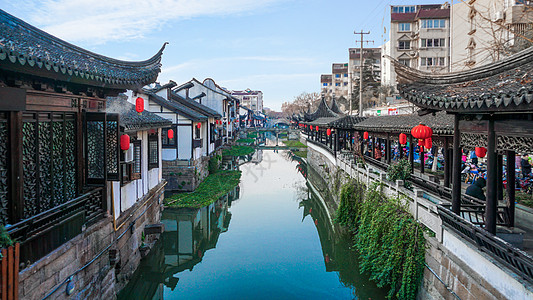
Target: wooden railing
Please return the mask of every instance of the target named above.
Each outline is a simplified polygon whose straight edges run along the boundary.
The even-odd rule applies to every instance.
[[[103,204],[105,200],[104,187],[99,187],[81,196],[27,219],[6,228],[12,239],[16,240],[21,243],[21,262],[34,262],[57,248],[72,238],[81,233],[84,226],[89,226],[98,220],[103,215]]]
[[[0,282],[1,286],[0,291],[0,295],[2,300],[10,299],[18,299],[18,293],[19,285],[18,287],[19,272],[20,250],[19,242],[7,248],[3,248],[1,251],[1,273]]]
[[[531,283],[533,283],[533,258],[526,253],[497,237],[489,233],[481,227],[477,226],[461,217],[455,214],[450,210],[442,206],[438,206],[438,211],[442,221],[445,226],[469,241],[478,247],[483,251],[486,252],[496,259]]]

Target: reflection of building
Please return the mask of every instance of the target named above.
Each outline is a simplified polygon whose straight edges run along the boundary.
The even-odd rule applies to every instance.
[[[258,164],[258,163],[262,162],[263,158],[263,150],[259,149],[258,149],[253,153],[252,157],[251,162]]]
[[[227,210],[232,201],[239,197],[239,187],[237,186],[229,193],[211,205],[198,209],[183,208],[179,209],[166,209],[163,213],[161,220],[165,226],[165,230],[160,241],[143,261],[126,287],[119,295],[118,299],[163,299],[163,293],[164,287],[174,290],[180,279],[174,275],[185,270],[192,270],[196,264],[201,262],[206,251],[215,248],[220,234],[228,230],[232,214]]]

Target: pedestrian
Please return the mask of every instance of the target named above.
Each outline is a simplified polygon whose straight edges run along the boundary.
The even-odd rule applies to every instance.
[[[483,189],[486,185],[486,180],[483,178],[478,178],[475,182],[468,187],[465,194],[476,198],[485,201],[486,199]]]
[[[529,162],[528,157],[529,159],[528,154],[524,154],[521,161],[521,165],[522,173],[523,177],[527,177],[531,172],[532,168],[532,166]]]
[[[379,148],[379,144],[377,145],[376,146],[374,150],[374,155],[376,160],[380,161],[382,156],[381,151]]]

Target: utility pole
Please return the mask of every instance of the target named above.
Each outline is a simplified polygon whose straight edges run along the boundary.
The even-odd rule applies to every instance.
[[[363,36],[363,35],[368,34],[370,34],[370,31],[366,32],[361,31],[359,32],[355,32],[354,30],[354,34],[360,34],[360,40],[355,43],[360,42],[360,77],[359,98],[359,116],[362,117],[363,115],[363,106],[362,102],[363,88],[363,43],[366,42],[367,44],[371,42],[373,43],[375,41],[364,41]],[[352,102],[350,99],[350,116],[352,113]]]

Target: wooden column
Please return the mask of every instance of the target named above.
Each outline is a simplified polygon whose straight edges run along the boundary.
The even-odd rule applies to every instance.
[[[497,190],[497,200],[503,200],[503,155],[501,154],[497,154],[497,186],[496,184]]]
[[[488,124],[488,128],[487,167],[487,182],[486,217],[486,226],[485,228],[489,233],[496,234],[497,203],[497,190],[496,186],[498,182],[497,181],[497,164],[496,141],[496,136],[494,130],[494,120],[490,119]]]
[[[386,146],[386,160],[387,164],[390,164],[391,162],[391,144],[390,137],[387,133]]]
[[[509,216],[510,226],[514,228],[515,216],[515,185],[516,181],[515,164],[515,151],[507,151],[506,153],[507,165],[506,163],[507,171],[507,187],[506,189],[508,198],[507,203],[508,210],[509,212]]]
[[[424,146],[419,146],[419,150],[420,166],[420,172],[423,173],[424,173],[424,166],[425,162],[424,155]]]
[[[452,156],[450,153],[449,145],[448,144],[448,138],[445,138],[443,151],[444,157],[444,186],[449,188],[450,184],[450,168],[451,166],[450,159]]]
[[[10,135],[10,140],[9,149],[11,166],[9,174],[11,190],[11,194],[12,204],[10,210],[10,218],[11,222],[15,223],[23,218],[23,206],[24,202],[23,197],[23,174],[22,151],[22,112],[10,112],[9,119],[10,124],[9,129]]]
[[[399,143],[401,142],[398,142],[399,156],[400,161],[403,157],[403,148],[401,144]]]
[[[337,132],[336,130],[336,132],[331,135],[334,137],[334,152],[336,153],[339,147]]]
[[[414,172],[414,157],[413,136],[411,135],[409,135],[409,161],[411,165],[411,174],[415,173]]]
[[[459,115],[455,113],[454,120],[454,125],[453,148],[453,154],[452,179],[452,210],[455,214],[460,215],[461,203],[461,153],[460,140],[459,119]]]

